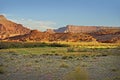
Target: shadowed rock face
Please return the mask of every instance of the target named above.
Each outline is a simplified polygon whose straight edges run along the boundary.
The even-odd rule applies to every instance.
[[[67,27],[62,27],[58,29],[56,29],[53,31],[56,33],[66,33]]]
[[[29,29],[25,27],[20,24],[18,24],[6,19],[3,15],[0,15],[0,39],[4,39],[9,37],[18,35],[22,35],[26,34],[30,32],[30,29]]]
[[[116,43],[120,42],[120,28],[118,27],[111,27],[113,28],[108,28],[102,29],[98,31],[90,33],[94,38],[97,38],[95,39],[99,42],[108,43],[114,43],[118,42]]]

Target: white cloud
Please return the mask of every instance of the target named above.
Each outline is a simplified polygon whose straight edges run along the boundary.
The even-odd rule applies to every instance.
[[[33,29],[37,29],[41,31],[45,31],[47,29],[53,29],[55,27],[56,23],[51,21],[47,21],[35,20],[29,19],[25,19],[21,18],[23,19],[11,19],[12,21],[22,24],[27,27]]]

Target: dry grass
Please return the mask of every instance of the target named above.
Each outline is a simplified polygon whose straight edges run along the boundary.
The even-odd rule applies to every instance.
[[[5,71],[4,67],[0,65],[0,74],[4,74],[5,72]]]
[[[76,69],[68,73],[64,76],[64,80],[88,80],[88,74],[82,69],[79,68],[81,67],[77,67]]]

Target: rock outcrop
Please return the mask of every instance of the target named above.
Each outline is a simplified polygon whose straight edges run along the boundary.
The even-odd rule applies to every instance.
[[[87,42],[95,41],[97,40],[88,34],[73,33],[51,33],[53,34],[46,32],[40,32],[36,30],[33,30],[28,34],[20,36],[11,37],[7,40],[12,41],[36,41],[34,42],[39,41],[48,41],[52,42],[57,41],[65,41],[69,42],[67,41],[72,42],[80,42],[80,41],[84,42],[82,41]]]
[[[48,29],[44,32],[52,33],[56,33],[55,32],[53,29]]]
[[[90,35],[95,38],[98,42],[111,43],[120,42],[120,27],[111,27],[97,26],[80,26],[70,25],[66,25],[68,26],[57,29],[54,30],[55,33],[75,33],[73,34],[80,33],[86,33]]]
[[[20,24],[18,24],[9,20],[8,20],[2,15],[0,15],[0,39],[4,39],[10,37],[18,35],[22,35],[26,34],[30,32],[30,29],[27,28]]]
[[[118,27],[107,27],[109,28],[102,29],[98,31],[90,33],[92,37],[93,36],[98,42],[107,43],[115,43],[120,41],[120,28]]]

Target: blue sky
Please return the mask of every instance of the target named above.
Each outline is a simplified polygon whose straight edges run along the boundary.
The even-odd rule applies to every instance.
[[[0,14],[4,14],[7,18],[16,22],[21,23],[26,26],[32,29],[35,29],[44,30],[48,28],[57,28],[65,26],[69,24],[76,25],[96,26],[120,26],[120,0],[0,0]]]

